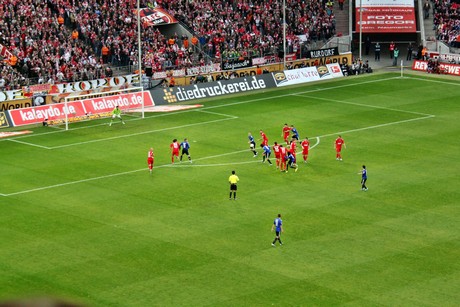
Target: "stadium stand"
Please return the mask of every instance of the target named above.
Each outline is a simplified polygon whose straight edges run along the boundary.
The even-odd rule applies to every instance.
[[[432,3],[433,9],[433,23],[436,30],[436,37],[438,40],[446,42],[450,46],[456,48],[460,48],[460,6],[458,3],[445,0],[437,0]]]
[[[118,66],[137,65],[137,26],[133,12],[137,1],[87,0],[80,3],[73,0],[49,0],[45,2],[38,0],[4,0],[0,5],[0,20],[1,43],[15,55],[17,61],[12,65],[2,64],[2,76],[5,81],[5,87],[14,88],[33,83],[56,83],[105,77],[107,73],[106,66]],[[223,58],[257,56],[276,53],[282,44],[282,9],[280,1],[254,1],[250,4],[244,1],[181,1],[177,0],[167,1],[158,0],[157,4],[167,10],[191,29],[196,34],[193,38],[175,36],[166,38],[156,27],[144,27],[142,37],[143,65],[157,71],[188,67],[192,65],[204,65],[208,60],[219,61]],[[300,43],[295,34],[306,34],[306,40],[326,40],[335,34],[335,18],[331,6],[320,0],[315,0],[308,4],[291,0],[287,0],[287,46],[289,54],[300,51]],[[141,1],[144,8],[148,4]],[[197,52],[199,47],[204,53]]]
[[[193,2],[175,0],[171,1],[160,1],[160,5],[166,9],[190,27],[199,38],[200,43],[207,54],[211,57],[220,56],[230,58],[274,54],[282,44],[282,7],[282,1],[264,1],[258,0],[250,2],[231,0],[233,1],[193,1]],[[287,40],[287,53],[296,53],[300,51],[300,42],[296,35],[305,35],[307,40],[327,40],[335,34],[335,18],[331,5],[327,6],[325,1],[314,0],[308,3],[298,1],[286,0]]]

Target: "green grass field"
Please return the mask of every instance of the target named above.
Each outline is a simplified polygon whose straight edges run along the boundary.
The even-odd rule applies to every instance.
[[[408,75],[405,79],[390,73],[350,78],[215,100],[200,101],[204,108],[168,113],[148,113],[144,119],[126,117],[126,126],[118,123],[109,128],[109,119],[73,124],[65,131],[51,127],[28,127],[34,134],[0,140],[1,173],[0,182],[0,300],[36,297],[56,297],[90,306],[286,306],[458,306],[460,299],[460,237],[459,188],[460,82],[456,79],[437,79],[422,75]],[[299,172],[282,173],[253,157],[248,149],[247,132],[258,137],[260,128],[266,132],[270,143],[282,141],[281,130],[284,123],[295,124],[302,137],[309,136],[312,146],[308,164],[299,163]],[[193,162],[171,165],[169,148],[172,138],[189,138]],[[283,216],[283,246],[270,246],[275,234],[269,231],[278,212]],[[228,201],[228,177],[233,169],[239,177],[238,201]],[[336,161],[333,143],[339,133],[346,141],[342,162]],[[359,174],[362,164],[368,166],[368,192],[361,191]],[[146,170],[147,151],[152,145],[155,151],[155,167],[152,175]]]

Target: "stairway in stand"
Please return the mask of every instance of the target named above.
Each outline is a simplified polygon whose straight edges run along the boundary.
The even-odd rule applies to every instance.
[[[343,10],[340,10],[338,1],[335,1],[334,4],[333,11],[336,18],[336,36],[337,34],[338,36],[340,32],[343,36],[349,35],[349,5],[350,1],[349,0],[345,0]]]

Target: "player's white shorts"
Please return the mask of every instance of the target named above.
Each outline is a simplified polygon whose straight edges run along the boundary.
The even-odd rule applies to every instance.
[[[113,114],[112,117],[113,119],[116,118],[116,117],[121,119],[121,114]]]

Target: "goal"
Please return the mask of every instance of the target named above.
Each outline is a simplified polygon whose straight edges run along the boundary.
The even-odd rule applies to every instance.
[[[53,123],[54,124],[65,124],[65,129],[69,130],[69,123],[92,120],[111,116],[113,109],[118,106],[123,115],[144,118],[144,111],[146,104],[145,93],[142,87],[132,87],[130,88],[106,91],[102,87],[98,93],[84,94],[78,94],[66,97],[64,101],[63,114],[64,116]],[[151,99],[146,100],[152,104]]]

